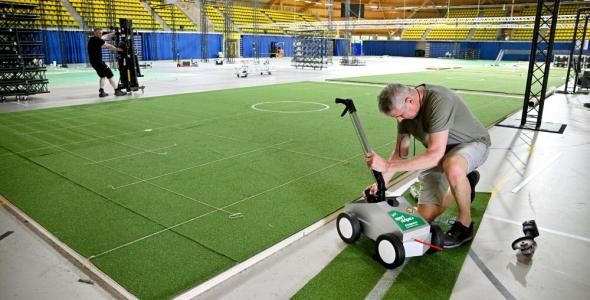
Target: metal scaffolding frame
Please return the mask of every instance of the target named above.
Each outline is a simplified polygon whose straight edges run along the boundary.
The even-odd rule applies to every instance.
[[[234,63],[236,54],[236,41],[232,37],[232,36],[236,30],[233,21],[233,0],[224,0],[224,9],[223,13],[224,19],[224,30],[223,34],[224,40],[224,59],[226,63]]]
[[[590,16],[590,7],[578,9],[572,40],[572,47],[570,51],[568,63],[568,68],[563,93],[574,94],[577,92],[577,87],[578,77],[582,68],[582,63],[583,48],[586,41],[586,32],[588,23]],[[584,16],[584,26],[580,28],[580,20],[583,14]],[[573,83],[569,80],[573,77]],[[573,76],[572,75],[572,68],[574,72]]]
[[[560,1],[558,0],[551,1],[537,0],[537,6],[530,55],[526,86],[521,117],[517,124],[506,121],[498,125],[501,126],[539,131],[543,131],[557,133],[562,133],[565,129],[566,125],[562,124],[548,123],[543,123],[542,120],[544,105],[547,94],[547,88],[552,57],[555,33],[557,26]]]
[[[208,36],[209,28],[208,19],[206,11],[206,6],[210,0],[200,0],[200,30],[201,34],[200,38],[201,48],[201,62],[209,62]]]

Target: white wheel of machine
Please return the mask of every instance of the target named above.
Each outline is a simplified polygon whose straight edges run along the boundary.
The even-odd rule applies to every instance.
[[[341,218],[338,223],[338,226],[343,237],[349,239],[351,238],[353,234],[353,230],[352,225],[349,219],[345,218]]]
[[[383,234],[378,237],[375,244],[375,251],[382,265],[389,269],[393,269],[403,264],[405,257],[405,250],[402,242],[396,235],[391,233],[386,233],[388,234]]]
[[[384,262],[388,264],[392,264],[395,260],[397,255],[394,247],[390,241],[386,240],[381,240],[379,244],[378,245],[378,254],[379,256],[383,261]]]
[[[354,215],[344,212],[343,212],[338,215],[336,222],[337,230],[340,237],[344,242],[350,244],[356,242],[360,236],[362,230],[361,225],[358,219]]]

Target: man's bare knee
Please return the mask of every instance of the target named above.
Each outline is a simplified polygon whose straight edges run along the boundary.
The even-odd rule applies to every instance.
[[[418,211],[423,218],[429,222],[431,222],[443,212],[444,210],[441,206],[434,204],[423,204],[418,206]]]

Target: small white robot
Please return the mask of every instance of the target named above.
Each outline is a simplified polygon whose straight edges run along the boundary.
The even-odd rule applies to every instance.
[[[403,264],[406,257],[421,256],[426,253],[430,254],[442,250],[443,238],[443,232],[437,225],[428,223],[403,196],[386,197],[386,187],[382,173],[372,170],[377,183],[378,191],[376,196],[370,195],[368,190],[365,191],[367,201],[360,199],[345,206],[343,212],[338,215],[336,223],[339,236],[345,242],[351,244],[357,241],[362,233],[375,242],[375,252],[380,263],[388,269],[393,269]],[[344,104],[346,107],[341,116],[349,113],[353,122],[366,154],[372,151],[357,114],[353,100],[336,98],[336,103]]]

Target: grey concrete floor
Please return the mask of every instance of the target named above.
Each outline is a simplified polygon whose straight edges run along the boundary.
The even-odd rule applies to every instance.
[[[0,236],[12,230],[13,233],[0,240],[0,299],[60,299],[64,300],[71,299],[113,299],[106,291],[92,283],[79,282],[80,279],[89,282],[86,275],[63,257],[55,250],[7,211],[0,208]]]
[[[587,183],[590,176],[590,113],[581,103],[590,101],[589,96],[569,96],[557,94],[546,102],[544,120],[569,125],[563,135],[495,127],[490,130],[493,146],[489,159],[480,170],[482,177],[477,190],[494,192],[472,248],[472,254],[481,259],[487,271],[487,277],[471,256],[467,258],[453,292],[452,299],[501,299],[511,296],[517,299],[586,299],[590,291],[590,284],[586,279],[590,274],[590,263],[584,258],[590,249],[590,222],[587,218],[590,187]],[[415,71],[423,70],[429,67],[453,66],[463,63],[449,60],[390,57],[367,58],[367,67],[345,67],[334,65],[323,71],[297,70],[290,66],[288,59],[273,62],[274,75],[255,75],[239,79],[232,74],[239,64],[222,66],[203,64],[197,68],[177,68],[170,62],[156,62],[154,69],[163,71],[178,72],[179,76],[146,81],[146,94],[99,100],[96,96],[96,85],[92,83],[51,88],[52,93],[33,97],[29,101],[0,103],[0,113],[59,106],[120,100],[141,97],[309,80],[323,80],[330,78]],[[16,232],[0,241],[0,299],[56,298],[105,299],[111,297],[96,286],[88,286],[77,281],[83,274],[2,210],[0,214],[0,234],[12,229]],[[284,299],[290,297],[325,266],[344,246],[337,236],[332,222],[203,294],[200,299]],[[520,263],[510,245],[513,240],[523,235],[521,222],[534,218],[540,228],[539,245],[531,263]],[[39,276],[47,270],[57,273],[50,276]],[[35,259],[50,262],[49,265],[34,263]],[[30,241],[24,244],[13,242],[18,238]],[[38,297],[52,293],[58,293],[53,297]],[[493,285],[490,275],[496,279]],[[531,176],[530,182],[523,184]]]

